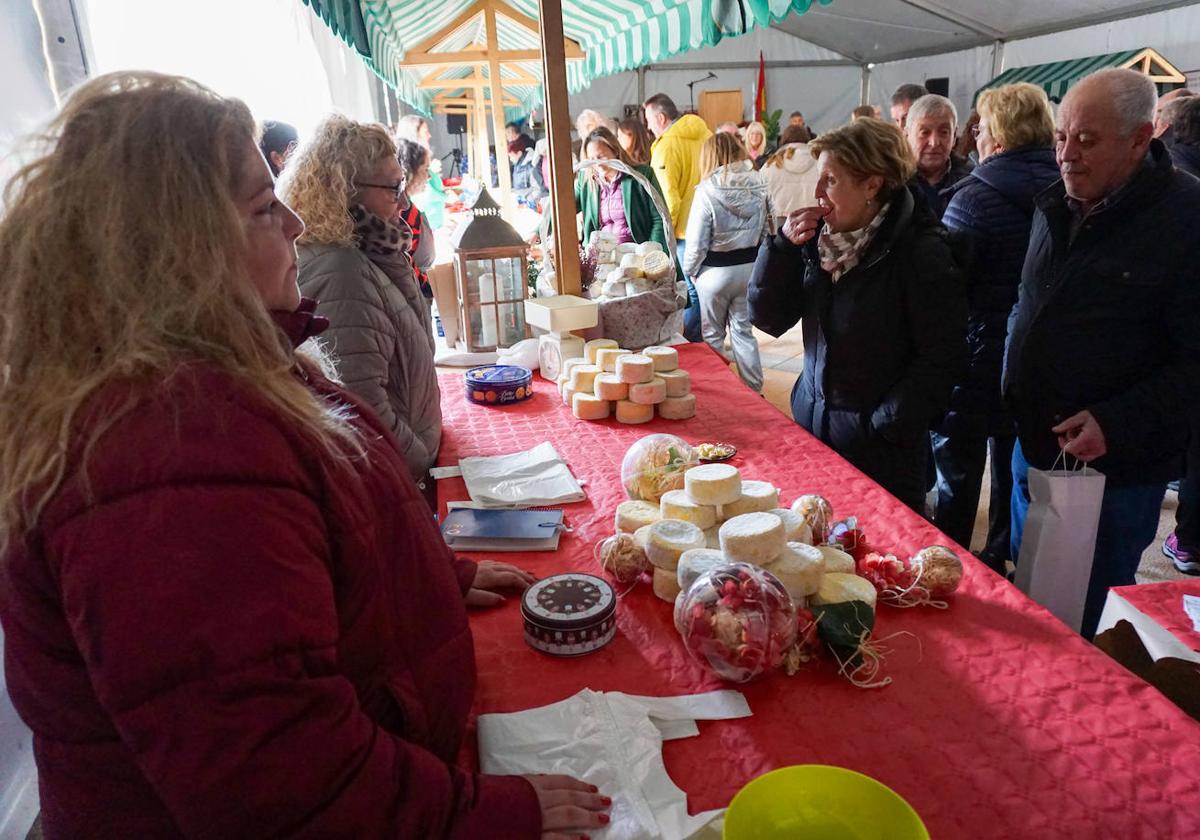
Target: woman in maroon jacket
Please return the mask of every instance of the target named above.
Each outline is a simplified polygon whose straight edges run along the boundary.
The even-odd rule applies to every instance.
[[[590,786],[568,778],[479,776],[454,767],[474,690],[473,644],[463,603],[529,580],[514,567],[457,561],[447,550],[391,439],[372,414],[323,374],[321,351],[311,340],[323,322],[297,292],[294,243],[303,225],[276,197],[246,108],[183,78],[141,73],[103,76],[80,88],[51,127],[46,154],[16,174],[0,231],[0,592],[8,691],[34,735],[45,837],[138,837],[567,838],[606,822],[606,801]]]

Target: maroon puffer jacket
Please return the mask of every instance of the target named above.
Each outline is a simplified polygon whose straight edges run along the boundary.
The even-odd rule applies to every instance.
[[[46,838],[134,838],[198,837],[537,838],[541,817],[534,790],[523,778],[472,775],[453,767],[474,692],[473,644],[462,600],[476,567],[451,555],[386,431],[351,397],[321,377],[309,377],[314,390],[354,406],[370,452],[349,475],[337,469],[249,389],[215,370],[186,368],[123,416],[88,456],[89,496],[77,472],[70,475],[27,540],[0,559],[7,686],[18,711],[33,730]],[[112,387],[92,405],[100,417],[129,393]]]

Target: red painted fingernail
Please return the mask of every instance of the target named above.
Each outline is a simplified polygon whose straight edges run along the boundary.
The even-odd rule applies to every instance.
[[[604,807],[608,807],[611,806],[612,802],[611,798],[607,797],[602,797],[601,802]]]
[[[601,814],[597,816],[599,816],[599,820],[601,824],[608,824],[610,821],[610,817],[606,814]]]
[[[590,791],[594,793],[598,792],[598,787],[594,785],[590,785]]]

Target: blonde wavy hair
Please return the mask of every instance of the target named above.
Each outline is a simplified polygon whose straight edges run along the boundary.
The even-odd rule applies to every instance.
[[[976,106],[981,119],[986,121],[992,137],[1006,150],[1013,150],[1027,146],[1054,146],[1055,123],[1054,116],[1047,95],[1042,88],[1029,83],[1016,83],[983,91],[979,96]]]
[[[352,429],[338,411],[323,404],[295,376],[297,359],[283,340],[246,270],[247,241],[234,192],[247,154],[257,154],[255,122],[243,102],[224,98],[188,79],[145,71],[103,75],[79,87],[41,136],[32,139],[35,158],[16,173],[3,193],[7,208],[0,227],[0,551],[29,532],[70,471],[79,469],[85,488],[88,451],[136,402],[185,364],[199,361],[242,380],[326,449],[343,456],[358,446]],[[89,402],[106,385],[119,381],[133,385],[133,396],[123,408],[98,420],[89,411]]]
[[[906,137],[896,125],[872,118],[864,117],[844,126],[821,135],[809,143],[809,149],[814,159],[827,151],[860,180],[876,174],[883,178],[881,194],[886,195],[904,187],[915,171],[915,161]]]
[[[758,132],[762,138],[762,145],[757,149],[760,153],[766,150],[768,143],[767,133],[763,123],[757,121],[753,121],[748,124],[744,130],[744,144],[748,154],[752,151],[750,145],[750,135],[752,131]]]
[[[718,133],[709,136],[702,144],[699,157],[700,179],[707,179],[716,169],[730,164],[749,159],[747,151],[736,135],[727,133]]]
[[[328,117],[319,124],[310,138],[293,153],[279,185],[279,195],[303,221],[306,227],[299,242],[355,246],[354,224],[349,211],[359,191],[354,182],[361,177],[369,178],[385,160],[397,157],[397,147],[386,128],[378,124],[359,122],[337,114]]]

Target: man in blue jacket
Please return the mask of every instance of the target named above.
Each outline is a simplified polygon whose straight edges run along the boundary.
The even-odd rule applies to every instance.
[[[1154,540],[1166,483],[1180,474],[1190,417],[1200,398],[1200,272],[1194,257],[1200,247],[1200,182],[1175,169],[1164,146],[1152,137],[1156,88],[1148,78],[1133,71],[1112,68],[1092,74],[1069,91],[1060,108],[1055,150],[1063,179],[1039,195],[1017,304],[1010,320],[1002,387],[1017,421],[1019,441],[1013,456],[1013,557],[1017,556],[1028,506],[1028,467],[1050,470],[1060,453],[1094,464],[1107,478],[1081,632],[1093,636],[1109,586],[1132,584],[1142,551]]]

